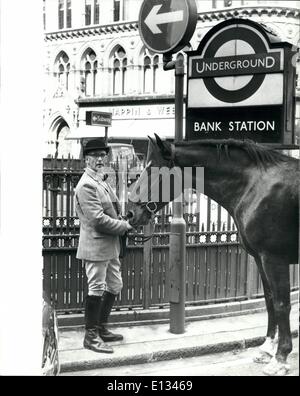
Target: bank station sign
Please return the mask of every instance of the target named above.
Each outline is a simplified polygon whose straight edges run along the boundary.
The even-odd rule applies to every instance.
[[[201,42],[197,50],[188,53],[188,69],[186,119],[186,140],[197,139],[224,139],[228,138],[241,139],[249,139],[264,143],[278,143],[293,144],[293,123],[294,107],[292,102],[295,79],[295,71],[291,61],[293,55],[292,46],[288,43],[280,42],[278,37],[260,24],[248,20],[232,19],[219,24],[209,31]]]

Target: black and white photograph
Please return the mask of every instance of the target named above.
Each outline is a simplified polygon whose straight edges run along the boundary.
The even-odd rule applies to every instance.
[[[1,0],[0,7],[0,102],[1,116],[0,199],[1,275],[0,298],[0,376],[100,376],[100,390],[136,394],[148,391],[193,392],[198,377],[225,376],[299,376],[300,144],[300,0],[29,0],[12,2]]]

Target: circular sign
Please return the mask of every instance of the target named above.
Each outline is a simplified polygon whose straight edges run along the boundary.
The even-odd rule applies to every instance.
[[[174,53],[178,51],[188,44],[195,30],[197,22],[197,8],[195,0],[144,0],[141,7],[139,17],[139,32],[142,40],[148,49],[156,53]]]
[[[252,30],[244,26],[236,26],[236,25],[231,28],[222,30],[216,34],[206,48],[205,52],[203,54],[203,58],[215,58],[216,53],[221,46],[230,41],[235,40],[245,41],[253,49],[255,54],[263,53],[267,53],[267,48],[262,38]],[[211,95],[222,102],[235,103],[245,100],[252,96],[261,86],[265,78],[265,73],[260,74],[254,74],[248,83],[244,87],[234,90],[228,90],[218,84],[213,77],[204,79],[204,84]]]

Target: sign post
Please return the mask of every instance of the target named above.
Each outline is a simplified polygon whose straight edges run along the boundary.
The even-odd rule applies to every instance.
[[[172,59],[172,54],[176,53],[188,44],[195,30],[197,22],[197,9],[195,0],[144,0],[140,10],[139,21],[139,29],[142,40],[147,48],[154,52],[163,54],[164,70],[175,70],[175,142],[179,142],[183,140],[183,98],[184,76],[184,62],[183,55],[179,54],[174,62]],[[183,206],[182,202],[173,202],[173,217],[170,228],[170,251],[169,260],[170,282],[170,333],[180,334],[185,331],[185,297],[186,225],[183,215]]]
[[[185,288],[186,278],[185,274],[186,270],[186,223],[183,217],[183,202],[173,202],[173,216],[170,227],[170,251],[169,258],[170,280],[170,333],[181,334],[185,332]],[[184,81],[184,59],[182,54],[179,54],[175,62],[175,142],[179,142],[183,140],[183,107],[184,103],[183,99]]]

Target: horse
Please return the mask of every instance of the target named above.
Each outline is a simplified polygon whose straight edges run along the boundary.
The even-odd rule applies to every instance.
[[[266,363],[263,372],[268,375],[286,375],[289,369],[287,358],[292,349],[292,341],[289,316],[291,308],[290,293],[289,264],[299,264],[299,185],[300,173],[299,160],[283,154],[273,149],[251,141],[230,139],[226,140],[215,140],[211,139],[173,143],[161,140],[155,133],[156,142],[149,136],[147,166],[135,184],[128,201],[127,217],[133,227],[147,224],[156,212],[168,203],[159,199],[154,202],[142,195],[146,187],[151,189],[151,185],[146,186],[144,172],[148,175],[153,167],[185,170],[186,167],[204,167],[204,193],[225,208],[235,221],[241,243],[247,253],[254,257],[262,282],[268,318],[266,338],[253,360],[258,363]],[[161,177],[153,183],[162,187]],[[176,196],[174,191],[170,200],[174,200]]]

